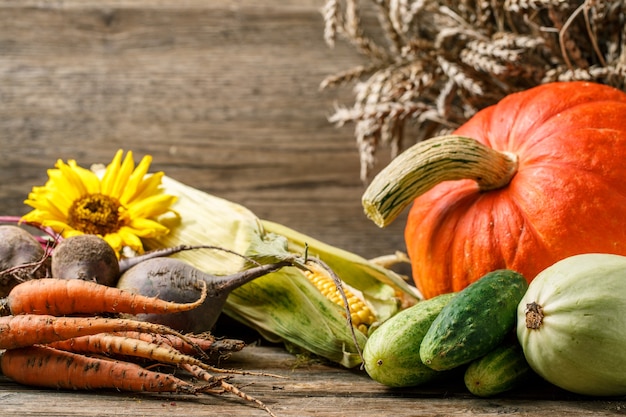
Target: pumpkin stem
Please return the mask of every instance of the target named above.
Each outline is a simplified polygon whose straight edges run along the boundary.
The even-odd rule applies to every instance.
[[[467,179],[472,179],[476,181],[480,190],[484,191],[496,189],[506,186],[517,172],[518,160],[516,155],[497,151],[471,138],[454,135],[446,135],[419,142],[406,150],[393,160],[372,181],[361,198],[366,216],[380,227],[387,226],[415,199],[443,181]]]

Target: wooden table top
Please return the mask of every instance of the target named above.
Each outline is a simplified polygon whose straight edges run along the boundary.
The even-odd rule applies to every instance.
[[[625,414],[626,400],[584,398],[564,392],[540,382],[504,395],[488,399],[477,398],[468,393],[460,380],[407,389],[389,389],[371,380],[363,371],[345,369],[325,364],[301,360],[278,346],[258,346],[250,345],[223,363],[222,367],[277,374],[286,377],[279,379],[267,376],[237,376],[231,380],[247,393],[261,400],[279,417],[366,417],[490,416],[510,415],[529,416],[602,416]],[[251,404],[229,394],[211,396],[147,395],[105,391],[80,392],[48,390],[20,386],[0,377],[0,415],[21,417],[38,416],[166,416],[170,415],[189,416],[268,416],[266,412]]]

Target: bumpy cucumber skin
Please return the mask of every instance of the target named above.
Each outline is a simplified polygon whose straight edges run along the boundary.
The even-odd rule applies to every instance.
[[[365,370],[372,379],[384,385],[391,387],[403,387],[416,386],[432,380],[441,374],[426,366],[420,361],[419,347],[422,340],[435,318],[449,301],[453,299],[454,293],[440,295],[428,300],[419,302],[415,305],[398,313],[386,321],[370,335],[365,345],[363,352]]]
[[[523,350],[520,344],[516,340],[505,342],[481,358],[471,362],[464,374],[464,381],[467,388],[472,394],[481,397],[490,397],[513,389],[521,385],[531,377],[534,373],[525,358]]]
[[[422,362],[431,368],[438,371],[449,370],[468,363],[486,354],[498,346],[515,326],[517,314],[517,306],[528,288],[528,283],[522,275],[514,271],[503,269],[488,273],[459,292],[457,296],[447,304],[431,325],[421,344],[420,355]]]

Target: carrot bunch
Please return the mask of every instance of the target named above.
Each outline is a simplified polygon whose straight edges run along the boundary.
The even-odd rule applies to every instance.
[[[19,383],[37,386],[71,389],[86,389],[105,388],[136,392],[166,392],[192,394],[229,392],[255,404],[274,416],[271,410],[260,401],[244,393],[226,380],[226,376],[216,376],[211,372],[226,372],[209,365],[209,352],[213,349],[215,340],[208,335],[184,335],[164,325],[130,319],[102,317],[97,315],[107,313],[127,314],[150,313],[169,313],[187,311],[201,305],[207,295],[204,282],[200,299],[190,303],[175,303],[140,295],[88,281],[43,278],[24,282],[14,287],[6,298],[0,300],[0,349],[5,349],[0,359],[0,368],[3,374]],[[184,370],[201,382],[193,382],[167,373],[151,370],[141,365],[146,360],[162,364],[174,365]],[[236,350],[243,348],[242,342],[230,346]]]

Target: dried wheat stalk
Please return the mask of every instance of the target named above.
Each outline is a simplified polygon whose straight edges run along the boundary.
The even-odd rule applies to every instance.
[[[375,161],[378,146],[390,146],[393,156],[416,141],[448,132],[463,123],[478,110],[495,103],[508,94],[543,83],[560,80],[591,80],[626,90],[626,56],[625,1],[593,0],[575,1],[555,0],[392,0],[328,0],[322,12],[325,24],[324,40],[332,47],[338,38],[348,41],[367,59],[368,63],[328,77],[320,84],[322,88],[354,83],[355,103],[350,107],[337,107],[329,121],[338,125],[353,123],[361,158],[361,179],[366,182]],[[363,14],[376,13],[383,36],[368,36],[362,21]],[[409,121],[414,132],[409,143],[403,143]]]

